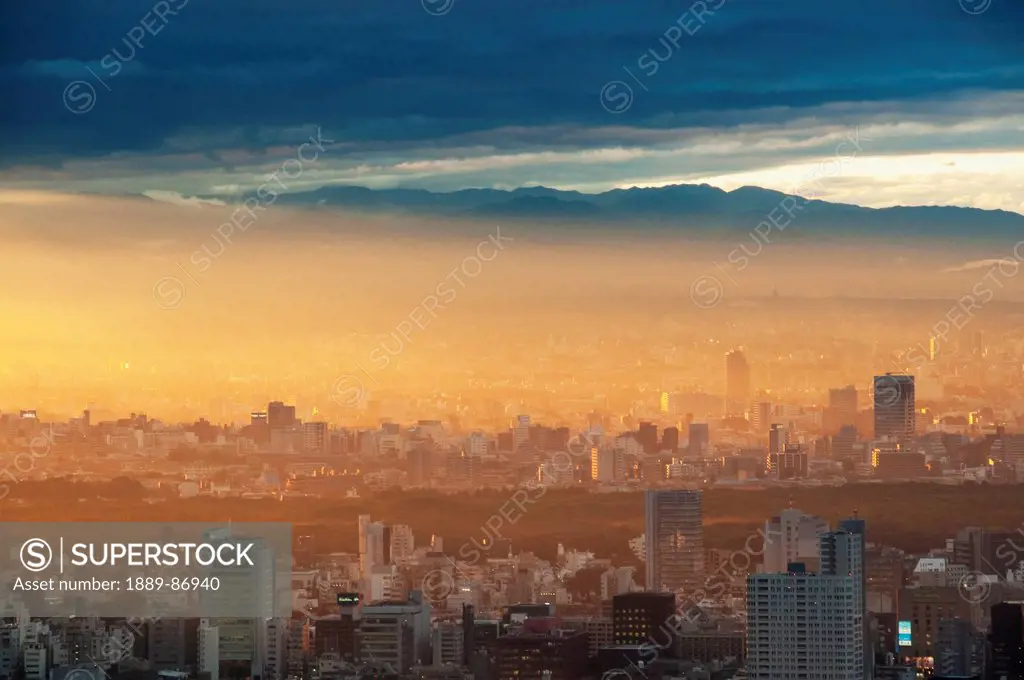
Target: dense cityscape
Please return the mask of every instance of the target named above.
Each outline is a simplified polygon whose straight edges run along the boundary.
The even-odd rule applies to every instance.
[[[0,680],[1024,680],[1024,141],[1024,4],[1019,0],[151,0],[0,0],[0,676]]]
[[[825,406],[800,408],[774,404],[752,390],[750,364],[740,348],[724,356],[725,392],[717,418],[704,422],[674,411],[670,392],[658,395],[658,412],[629,432],[606,431],[607,418],[595,412],[586,430],[541,425],[521,413],[504,430],[460,432],[436,419],[404,425],[384,419],[376,429],[348,428],[296,416],[296,406],[277,401],[251,413],[247,424],[165,423],[142,414],[94,423],[90,410],[64,422],[45,422],[30,408],[0,415],[8,449],[0,517],[52,519],[38,498],[47,493],[172,507],[204,499],[275,504],[341,498],[356,504],[380,494],[439,493],[436,501],[490,487],[504,496],[469,539],[412,529],[415,520],[384,522],[359,513],[354,537],[338,543],[331,526],[293,525],[290,619],[35,617],[8,575],[3,672],[32,680],[73,676],[98,680],[125,672],[268,678],[440,677],[509,680],[537,675],[563,680],[591,677],[799,678],[813,668],[831,678],[1005,677],[1023,667],[1024,564],[1014,527],[963,526],[925,552],[872,541],[872,526],[852,507],[834,521],[795,508],[793,498],[803,490],[878,485],[900,495],[906,483],[1017,488],[1024,438],[1007,427],[989,407],[939,417],[919,405],[915,375],[891,372],[874,376],[867,395],[852,385],[829,390]],[[575,492],[591,497],[626,494],[642,507],[643,523],[609,555],[585,549],[572,533],[551,532],[537,547],[552,554],[513,548],[514,527],[525,515],[549,513],[543,496]],[[790,501],[731,550],[706,545],[704,496],[718,489],[788,490]]]

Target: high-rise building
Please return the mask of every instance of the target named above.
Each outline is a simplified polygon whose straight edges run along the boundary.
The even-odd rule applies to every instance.
[[[397,563],[410,559],[413,555],[415,550],[414,537],[411,527],[407,525],[392,525],[390,535],[390,554],[391,560]]]
[[[773,407],[772,403],[768,401],[755,401],[751,408],[751,416],[750,420],[752,428],[757,432],[766,432],[770,426],[772,417]]]
[[[267,420],[271,429],[280,429],[293,427],[296,423],[295,412],[295,405],[287,405],[282,402],[275,401],[268,404],[267,413]]]
[[[944,677],[971,677],[984,666],[984,649],[971,621],[957,618],[945,618],[940,620],[938,638],[936,642],[935,673]]]
[[[837,427],[841,427],[845,425],[857,425],[857,420],[859,403],[858,398],[858,391],[854,386],[850,385],[843,388],[833,389],[829,389],[829,408],[833,410],[836,420]]]
[[[408,484],[411,486],[424,486],[429,484],[433,471],[433,461],[436,456],[430,446],[426,445],[418,445],[408,452],[406,461],[408,477]]]
[[[688,453],[692,456],[703,456],[708,454],[710,445],[709,425],[706,423],[690,423],[688,426]]]
[[[431,652],[430,604],[424,602],[420,591],[413,591],[408,601],[396,602],[390,601],[367,605],[362,608],[362,618],[358,635],[359,659],[374,662],[398,675],[408,673],[415,665],[425,665]]]
[[[789,438],[790,434],[788,429],[781,424],[775,423],[770,426],[768,450],[769,454],[781,452],[785,450],[786,445],[790,443]]]
[[[828,522],[820,517],[809,515],[797,509],[789,508],[765,523],[765,540],[763,566],[763,573],[781,573],[786,571],[790,563],[804,563],[806,568],[817,572],[820,549],[820,536],[830,530]]]
[[[945,619],[956,618],[970,620],[972,615],[972,604],[965,597],[961,588],[944,586],[920,585],[903,588],[900,594],[898,608],[898,620],[911,622],[908,645],[900,649],[902,656],[919,658],[928,657],[935,658],[937,654],[936,645],[938,641],[940,623]]]
[[[660,593],[647,591],[617,595],[612,598],[612,608],[613,640],[615,645],[628,645],[635,646],[653,644],[666,651],[667,656],[671,657],[674,653],[675,639],[672,619],[676,611],[675,595],[671,593]]]
[[[585,632],[555,628],[553,623],[547,625],[544,619],[528,620],[522,629],[498,638],[493,645],[497,680],[577,680],[587,675],[588,655],[588,640]]]
[[[807,478],[809,474],[809,454],[799,445],[788,444],[782,451],[768,453],[766,471],[770,477],[781,480],[802,479]]]
[[[675,453],[679,447],[679,429],[676,427],[668,427],[663,430],[663,434],[660,447],[662,451],[665,451]]]
[[[996,604],[991,607],[991,631],[989,635],[989,642],[991,646],[991,664],[989,677],[1010,680],[1024,680],[1024,604],[1017,602],[1006,602]]]
[[[530,442],[530,427],[531,421],[529,415],[519,415],[512,428],[512,438],[513,452],[518,453],[521,446]]]
[[[704,570],[704,551],[702,525],[702,492],[698,490],[647,490],[645,498],[645,527],[646,587],[648,591],[663,592],[689,591],[696,588],[702,581]]]
[[[854,577],[848,575],[808,573],[802,563],[790,564],[784,573],[766,573],[749,575],[747,583],[747,650],[746,669],[750,680],[778,680],[782,678],[799,678],[803,680],[863,680],[865,671],[861,622],[856,617]]]
[[[872,654],[867,641],[867,612],[865,540],[865,522],[859,519],[840,520],[839,530],[820,535],[820,573],[824,575],[842,576],[852,578],[853,618],[857,629],[856,648],[860,656],[860,678],[865,678],[872,666]]]
[[[965,527],[957,532],[953,545],[953,563],[966,566],[969,571],[1005,577],[1007,570],[1017,570],[1024,559],[1024,551],[1017,547],[1022,539],[1019,533],[978,527]]]
[[[432,636],[433,658],[434,665],[452,664],[461,665],[465,657],[464,636],[464,629],[461,622],[439,622],[434,625]]]
[[[197,640],[199,619],[172,618],[165,617],[155,618],[147,623],[147,659],[154,668],[161,670],[176,670],[195,662],[195,640]]]
[[[600,446],[591,447],[590,461],[591,459],[591,480],[602,482],[608,483],[616,480],[616,451],[609,447]]]
[[[640,422],[638,428],[637,439],[646,454],[658,453],[658,430],[655,424],[648,422]]]
[[[370,515],[360,515],[358,518],[360,570],[362,579],[369,579],[374,567],[388,564],[389,560],[385,557],[390,555],[390,531],[386,531],[385,524],[378,522],[372,522]],[[387,540],[384,538],[387,532]]]
[[[726,383],[725,416],[743,416],[746,408],[750,401],[751,385],[750,369],[744,354],[739,350],[735,350],[726,354]]]
[[[302,424],[303,447],[303,451],[309,453],[328,453],[330,443],[327,422],[306,422]]]
[[[875,376],[873,383],[873,394],[875,437],[907,438],[915,434],[916,422],[915,380],[913,375],[888,373],[881,376]]]

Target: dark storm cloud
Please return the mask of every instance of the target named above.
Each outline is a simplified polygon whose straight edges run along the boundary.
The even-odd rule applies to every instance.
[[[417,0],[166,0],[178,13],[153,17],[154,2],[91,0],[7,0],[0,28],[0,92],[0,164],[57,165],[66,159],[130,152],[174,151],[204,154],[206,163],[224,160],[214,152],[230,148],[254,151],[290,142],[282,132],[318,124],[351,150],[411,147],[458,135],[498,147],[608,144],[608,138],[590,139],[587,129],[622,125],[621,138],[643,133],[637,130],[756,124],[796,117],[793,110],[845,103],[936,101],[965,90],[1024,90],[1024,62],[1017,32],[1024,23],[1024,7],[1012,0],[992,0],[987,11],[971,16],[954,0],[708,0],[717,9],[693,35],[684,34],[677,46],[659,40],[691,7],[689,0],[458,0],[444,16],[431,16]],[[629,110],[614,116],[601,107],[598,94],[609,80],[630,81],[623,67],[644,79]],[[78,79],[95,88],[95,106],[76,116],[61,100],[67,86]],[[667,59],[651,77],[643,76],[637,62],[649,49]],[[480,133],[502,127],[514,129],[496,138]]]

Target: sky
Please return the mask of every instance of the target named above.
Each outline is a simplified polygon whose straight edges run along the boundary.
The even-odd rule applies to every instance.
[[[288,192],[338,184],[450,191],[474,187],[510,188],[535,185],[595,192],[621,187],[703,182],[728,189],[750,184],[785,191],[841,156],[846,162],[820,198],[874,207],[897,205],[954,205],[1024,211],[1024,48],[1019,39],[1024,6],[1014,0],[639,0],[290,0],[130,0],[7,0],[0,28],[0,89],[0,189],[24,199],[41,191],[142,195],[164,202],[218,203],[265,183],[269,174],[285,168]]]

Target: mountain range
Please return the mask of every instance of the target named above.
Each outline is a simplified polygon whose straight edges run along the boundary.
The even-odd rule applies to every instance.
[[[592,223],[641,223],[707,229],[749,229],[773,216],[777,224],[799,221],[801,225],[817,225],[838,233],[848,230],[875,234],[969,236],[1017,236],[1024,233],[1024,215],[1015,212],[944,206],[902,206],[886,208],[870,208],[792,196],[778,191],[749,186],[727,191],[708,185],[681,184],[655,188],[628,188],[592,194],[541,187],[528,187],[511,190],[467,189],[443,194],[420,189],[373,189],[356,186],[329,186],[314,190],[278,195],[277,204],[305,207],[333,207],[362,212],[398,212],[449,217],[554,220],[561,223],[578,221]],[[786,205],[792,212],[792,218],[787,218]]]

